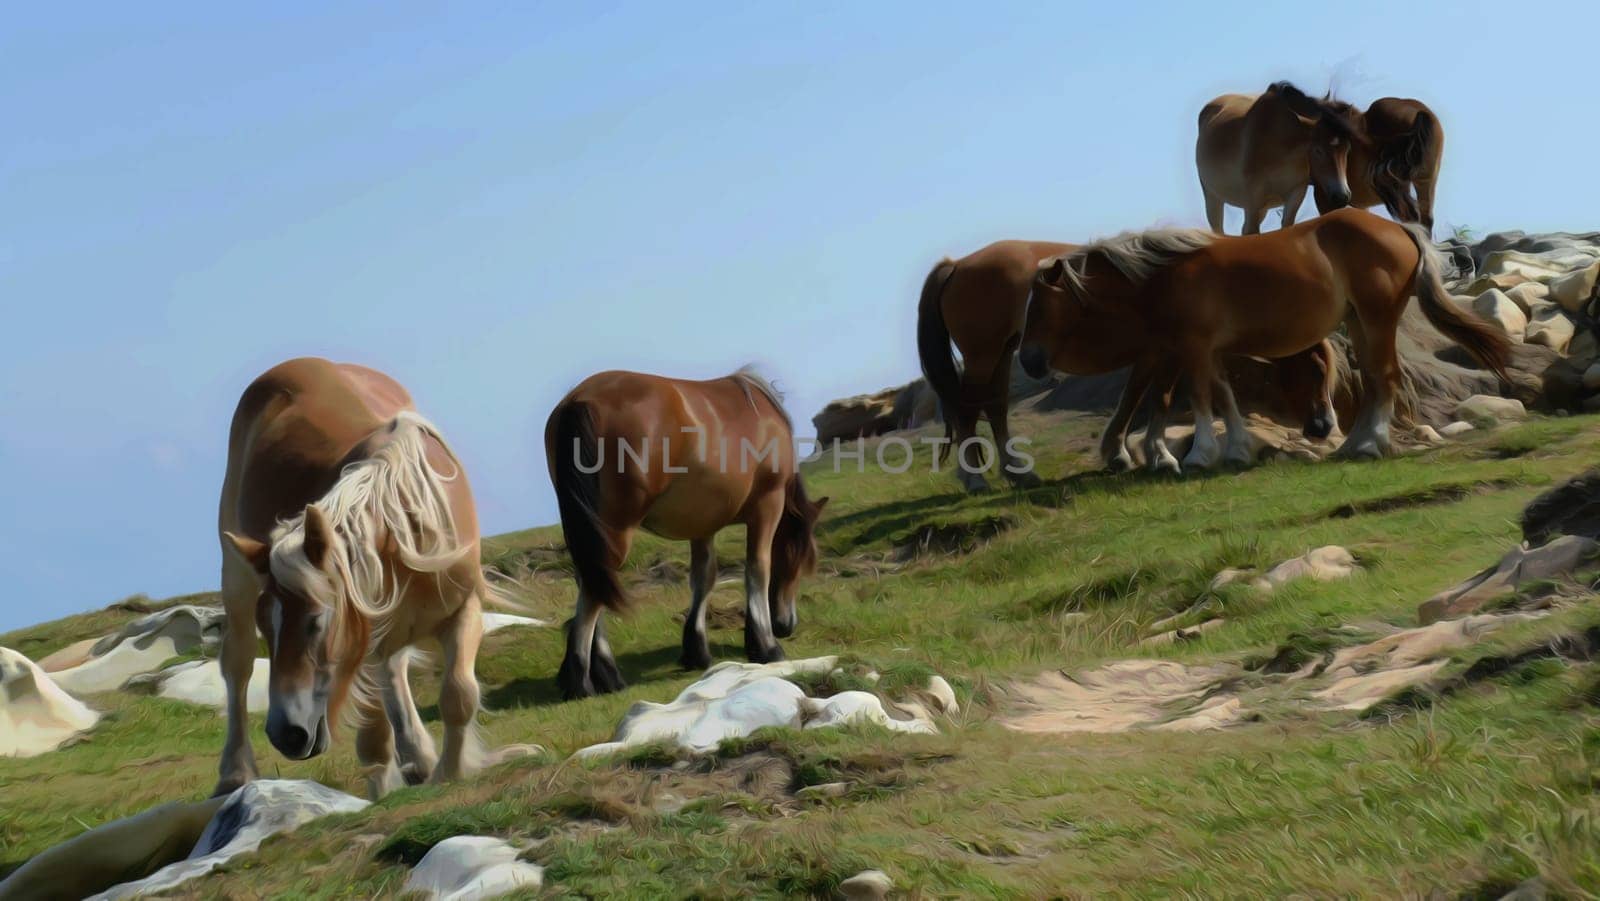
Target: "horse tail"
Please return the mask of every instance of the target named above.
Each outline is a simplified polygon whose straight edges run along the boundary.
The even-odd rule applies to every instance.
[[[1471,356],[1506,383],[1512,381],[1507,370],[1510,359],[1511,346],[1508,336],[1490,323],[1457,307],[1443,284],[1440,263],[1427,230],[1417,223],[1401,223],[1418,249],[1420,258],[1415,279],[1415,290],[1422,310],[1429,322],[1442,333],[1466,349]]]
[[[1428,110],[1419,111],[1406,135],[1386,149],[1381,158],[1375,162],[1372,175],[1373,186],[1391,216],[1402,222],[1414,222],[1420,219],[1421,211],[1410,195],[1411,185],[1426,161],[1437,136],[1437,120]]]
[[[554,446],[550,450],[552,457],[552,474],[564,537],[580,590],[587,601],[618,611],[627,607],[628,600],[616,573],[608,563],[614,547],[599,516],[599,472],[603,462],[590,406],[582,401],[564,401],[554,412]]]
[[[954,357],[950,334],[941,307],[943,291],[957,264],[948,258],[935,266],[926,278],[919,301],[917,327],[917,341],[919,357],[924,376],[939,402],[940,414],[944,422],[946,442],[941,446],[940,460],[947,456],[954,431],[954,415],[960,400],[960,372]]]

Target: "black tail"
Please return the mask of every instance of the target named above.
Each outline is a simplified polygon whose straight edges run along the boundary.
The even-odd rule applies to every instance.
[[[616,573],[609,564],[613,547],[598,516],[600,451],[589,406],[581,401],[563,402],[552,415],[556,421],[552,477],[557,497],[563,534],[580,589],[587,601],[620,611],[627,606],[628,600]]]
[[[1437,122],[1428,111],[1419,111],[1408,134],[1400,141],[1386,148],[1382,158],[1378,160],[1373,175],[1374,188],[1391,216],[1402,222],[1416,222],[1421,220],[1421,211],[1410,195],[1412,184],[1428,158],[1430,149],[1435,140]]]
[[[946,259],[934,267],[925,280],[919,303],[917,326],[917,339],[919,358],[924,376],[938,399],[947,440],[953,437],[953,422],[960,396],[960,374],[941,307],[942,294],[946,283],[955,270],[956,262]],[[941,459],[948,454],[950,445],[948,440],[941,448]]]

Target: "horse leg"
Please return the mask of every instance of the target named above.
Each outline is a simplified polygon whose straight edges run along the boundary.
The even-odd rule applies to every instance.
[[[1191,405],[1194,413],[1195,429],[1193,445],[1181,464],[1185,470],[1211,468],[1217,461],[1219,450],[1214,431],[1212,403],[1212,391],[1214,380],[1215,361],[1209,352],[1203,352],[1190,366]]]
[[[589,697],[623,687],[599,623],[605,608],[587,597],[580,584],[573,618],[566,626],[566,651],[557,676],[557,684],[565,700]],[[631,545],[632,529],[619,530],[612,534],[615,561],[625,560]],[[596,659],[594,652],[597,647],[601,650],[600,666],[610,666],[610,671],[604,674],[593,673],[592,661]]]
[[[1023,462],[1019,456],[1012,451],[1008,420],[1008,401],[1003,397],[986,405],[985,414],[989,420],[998,454],[1002,473],[1016,488],[1027,489],[1039,487],[1042,483],[1039,477],[1032,469],[1031,465]]]
[[[1241,235],[1252,235],[1260,233],[1260,227],[1266,213],[1267,207],[1259,202],[1245,208],[1244,224]]]
[[[1387,312],[1380,317],[1367,310],[1368,318],[1360,323],[1359,329],[1352,329],[1352,337],[1357,338],[1359,358],[1366,395],[1362,409],[1349,435],[1337,452],[1338,456],[1351,459],[1380,458],[1391,451],[1389,427],[1400,379],[1399,361],[1396,352],[1396,329],[1398,325],[1398,312]]]
[[[409,679],[410,650],[403,649],[379,664],[377,675],[381,681],[383,697],[383,709],[386,714],[385,730],[392,733],[400,766],[400,774],[408,785],[416,785],[426,780],[436,767],[438,758],[432,739],[421,720],[411,690]]]
[[[691,604],[684,623],[680,664],[687,670],[703,670],[711,664],[705,622],[707,597],[715,583],[717,565],[712,538],[691,541],[691,564],[689,576],[691,591]]]
[[[1133,365],[1116,408],[1102,433],[1099,449],[1101,457],[1110,472],[1121,472],[1132,468],[1133,461],[1126,447],[1126,432],[1133,415],[1146,394],[1156,367],[1151,358],[1142,358]]]
[[[1212,231],[1218,234],[1224,234],[1224,225],[1225,205],[1223,199],[1202,185],[1205,202],[1207,221]]]
[[[605,635],[604,621],[600,620],[596,624],[591,651],[590,665],[591,681],[599,693],[611,693],[619,691],[627,686],[626,680],[621,676],[610,645]]]
[[[1215,372],[1213,387],[1224,418],[1226,439],[1223,460],[1225,464],[1243,467],[1253,463],[1252,444],[1246,423],[1237,405],[1235,396],[1220,366]]]
[[[257,632],[254,606],[261,593],[255,575],[247,565],[227,554],[224,561],[222,593],[226,612],[224,633],[219,662],[225,683],[227,734],[219,765],[219,778],[212,796],[228,794],[257,777],[258,772],[249,739],[248,690],[256,658]]]
[[[1149,414],[1143,446],[1147,470],[1152,473],[1182,474],[1180,464],[1167,446],[1165,434],[1177,379],[1177,370],[1166,366],[1154,379],[1148,393],[1149,400],[1148,404]]]
[[[1281,213],[1281,227],[1286,228],[1295,224],[1310,184],[1304,184],[1287,195]]]
[[[987,491],[989,486],[984,474],[988,462],[983,459],[981,438],[977,435],[978,408],[968,405],[963,397],[956,405],[957,409],[953,413],[953,440],[955,444],[954,459],[956,463],[958,479],[968,493],[981,493]]]
[[[475,676],[475,660],[483,634],[481,600],[475,590],[436,633],[443,650],[443,679],[439,699],[440,716],[444,724],[443,751],[429,781],[436,783],[457,779],[479,764],[479,752],[475,721],[480,699],[480,688]]]
[[[784,654],[772,631],[768,594],[772,540],[783,511],[784,495],[776,492],[759,504],[753,517],[746,525],[747,542],[745,576],[746,604],[744,638],[746,656],[752,663],[767,663],[784,659]]]
[[[1304,353],[1317,368],[1320,379],[1318,400],[1302,429],[1305,438],[1320,440],[1329,437],[1339,426],[1335,398],[1338,379],[1338,362],[1335,349],[1329,340],[1325,339],[1320,343]]]
[[[358,760],[366,774],[369,798],[374,801],[408,783],[396,762],[394,735],[385,706],[372,697],[358,694],[356,700],[356,715],[359,724],[356,739],[356,749]],[[372,681],[383,678],[381,667],[368,664],[362,681]]]

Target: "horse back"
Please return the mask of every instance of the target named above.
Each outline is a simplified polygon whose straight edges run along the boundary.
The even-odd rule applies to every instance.
[[[963,356],[965,378],[975,383],[987,384],[1012,347],[1013,339],[1020,336],[1033,280],[1040,260],[1071,253],[1078,245],[1055,242],[1016,240],[1005,240],[993,243],[958,260],[941,296],[941,310],[952,341]]]
[[[376,370],[314,358],[299,358],[279,364],[261,375],[246,388],[235,411],[230,430],[228,461],[219,513],[219,528],[265,541],[278,520],[293,515],[326,493],[335,483],[343,466],[360,456],[359,446],[403,410],[414,409],[409,394],[394,380]]]

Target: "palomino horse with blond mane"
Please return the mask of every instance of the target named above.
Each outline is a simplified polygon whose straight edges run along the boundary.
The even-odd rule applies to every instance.
[[[1400,222],[1421,222],[1431,233],[1435,187],[1442,157],[1443,133],[1434,114],[1418,100],[1388,97],[1375,101],[1365,112],[1330,95],[1314,99],[1288,82],[1276,82],[1260,95],[1226,94],[1209,101],[1199,115],[1195,159],[1212,230],[1222,233],[1224,205],[1241,206],[1245,216],[1243,234],[1256,234],[1269,207],[1282,205],[1282,227],[1293,226],[1309,186],[1315,189],[1316,206],[1321,213],[1349,205],[1366,208],[1381,204]]]
[[[917,328],[918,350],[923,373],[939,400],[950,446],[958,448],[958,476],[968,491],[986,490],[982,449],[974,439],[980,414],[989,420],[1003,474],[1021,488],[1038,484],[1037,477],[1020,464],[1012,450],[1008,419],[1012,359],[1021,338],[1030,291],[1040,260],[1072,254],[1079,245],[1036,241],[999,241],[957,260],[944,259],[927,276],[919,303]],[[1275,363],[1272,375],[1272,412],[1279,416],[1306,417],[1302,429],[1308,437],[1322,439],[1337,425],[1332,400],[1337,378],[1332,347],[1325,342]],[[1059,370],[1076,375],[1096,375],[1131,366],[1142,353],[1147,340],[1139,334],[1111,334],[1094,346],[1075,346],[1054,362]],[[1113,421],[1122,427],[1102,434],[1101,453],[1108,466],[1115,470],[1131,468],[1132,460],[1126,447],[1126,428],[1141,397],[1125,393]],[[1147,430],[1146,448],[1151,467],[1177,470],[1177,460],[1166,450],[1160,428]],[[952,352],[952,345],[962,353],[959,366]]]
[[[784,659],[776,638],[792,635],[797,623],[796,600],[799,578],[815,569],[817,551],[813,529],[827,498],[809,501],[799,472],[791,422],[771,384],[747,371],[708,381],[692,381],[614,370],[589,377],[555,407],[546,426],[546,455],[579,592],[557,683],[567,699],[618,690],[624,685],[600,622],[603,610],[623,611],[628,601],[618,575],[637,529],[691,543],[691,603],[683,628],[681,664],[699,670],[711,664],[705,624],[706,598],[716,580],[715,535],[727,525],[743,524],[746,532],[744,645],[747,658],[756,663]]]
[[[1127,233],[1042,263],[1035,279],[1022,341],[1021,362],[1036,377],[1125,330],[1145,336],[1146,345],[1125,390],[1136,397],[1154,389],[1161,404],[1179,376],[1188,376],[1197,434],[1183,466],[1205,468],[1217,463],[1218,451],[1212,423],[1214,387],[1229,431],[1224,457],[1230,462],[1249,462],[1248,436],[1226,379],[1219,379],[1219,356],[1231,353],[1278,359],[1316,345],[1343,322],[1353,338],[1367,396],[1340,453],[1347,456],[1382,456],[1390,451],[1389,427],[1401,374],[1395,339],[1401,315],[1413,294],[1430,323],[1505,381],[1510,348],[1507,337],[1493,325],[1458,308],[1441,282],[1439,262],[1426,231],[1416,224],[1401,225],[1361,210],[1341,210],[1271,233],[1231,238],[1196,229]]]
[[[480,698],[473,665],[482,634],[481,604],[491,595],[480,568],[478,528],[472,496],[461,464],[435,427],[416,413],[406,389],[384,374],[359,366],[303,357],[280,364],[259,377],[243,393],[232,422],[218,524],[224,551],[222,586],[227,625],[219,662],[226,681],[228,729],[216,792],[227,792],[258,775],[247,732],[246,690],[255,662],[257,629],[266,637],[270,658],[268,738],[287,758],[306,759],[325,751],[342,705],[351,698],[359,727],[356,749],[374,797],[405,782],[456,778],[474,762],[473,722]],[[445,732],[443,754],[438,756],[413,702],[407,675],[408,647],[435,639],[443,648],[444,673],[439,705]]]

